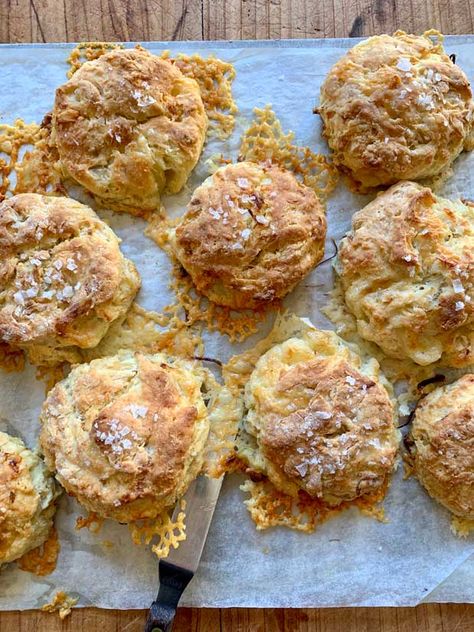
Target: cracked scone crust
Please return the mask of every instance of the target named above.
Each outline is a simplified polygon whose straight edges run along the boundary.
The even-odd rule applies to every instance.
[[[153,55],[143,50],[115,50],[81,66],[67,83],[57,89],[53,113],[53,142],[57,147],[62,165],[66,173],[94,194],[103,203],[115,210],[139,215],[159,208],[161,192],[175,193],[182,188],[200,156],[207,131],[207,119],[198,85],[193,79],[185,77],[171,61]]]
[[[106,333],[111,323],[125,315],[141,283],[134,264],[121,254],[118,237],[91,209],[69,198],[45,196],[27,193],[5,199],[0,205],[0,340],[25,350],[33,357],[54,356],[54,350],[70,346],[89,348],[96,346]]]
[[[433,43],[429,37],[409,35],[399,32],[393,36],[385,35],[372,37],[353,48],[332,67],[321,88],[319,112],[323,123],[323,134],[333,152],[333,161],[363,189],[392,184],[400,180],[415,180],[431,177],[446,171],[464,148],[472,149],[472,95],[469,82],[465,74],[445,53],[441,43]]]
[[[474,206],[471,202],[452,201],[435,196],[430,190],[414,183],[406,182],[391,187],[353,217],[352,231],[341,242],[336,269],[340,276],[346,304],[356,319],[358,332],[362,337],[379,345],[386,354],[394,358],[409,359],[422,366],[441,360],[445,365],[457,367],[468,366],[474,362]]]
[[[277,489],[292,496],[297,496],[300,490],[333,506],[365,496],[384,492],[395,464],[399,434],[394,424],[394,408],[375,359],[364,362],[332,332],[315,330],[305,334],[303,338],[292,338],[273,347],[260,358],[247,384],[245,394],[246,416],[243,427],[254,449],[240,449],[241,458],[247,461],[251,469],[267,476]]]
[[[299,182],[292,173],[272,165],[259,165],[246,161],[221,167],[194,192],[185,215],[171,235],[171,243],[177,257],[192,279],[197,289],[214,303],[238,309],[257,307],[286,295],[323,257],[326,232],[326,219],[323,207],[313,190]]]
[[[65,489],[90,511],[123,522],[155,517],[184,494],[189,484],[200,472],[203,461],[203,450],[209,431],[209,423],[206,406],[201,392],[203,377],[195,363],[170,358],[162,354],[150,355],[125,352],[115,355],[75,367],[68,377],[50,391],[42,409],[40,443],[48,466]]]
[[[23,441],[0,431],[0,565],[16,560],[32,549],[36,548],[46,541],[53,525],[53,519],[56,509],[55,500],[59,492],[52,476],[40,458],[33,452],[26,448]]]
[[[414,442],[414,449],[411,456],[415,475],[431,496],[457,516],[470,521],[474,520],[474,374],[467,374],[448,386],[437,388],[421,400],[415,411],[411,432],[411,436]]]

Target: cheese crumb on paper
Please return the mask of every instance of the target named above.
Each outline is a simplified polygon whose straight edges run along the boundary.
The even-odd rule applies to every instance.
[[[64,620],[70,614],[72,609],[76,604],[78,602],[78,598],[74,598],[70,597],[65,591],[60,591],[56,593],[53,599],[50,603],[45,604],[41,607],[41,611],[51,613],[58,612],[60,620]]]

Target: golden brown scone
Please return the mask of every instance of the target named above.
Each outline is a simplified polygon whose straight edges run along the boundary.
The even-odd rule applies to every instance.
[[[52,476],[40,458],[33,452],[27,449],[22,441],[3,432],[0,432],[0,565],[17,559],[30,550],[39,546],[47,539],[53,524],[53,517],[56,511],[55,500],[59,492]]]
[[[296,497],[300,489],[332,506],[384,490],[395,465],[399,435],[394,423],[394,408],[376,360],[364,361],[331,331],[311,330],[301,338],[291,338],[273,347],[260,358],[246,386],[245,404],[248,411],[244,423],[244,431],[251,438],[247,447],[244,442],[239,448],[240,457],[255,471],[265,474],[278,490]]]
[[[56,349],[72,346],[87,348],[95,347],[106,333],[111,323],[125,315],[141,283],[134,264],[121,254],[118,237],[91,209],[70,198],[44,196],[28,192],[6,199],[0,205],[0,341],[26,350],[31,357],[52,355]]]
[[[61,381],[49,392],[40,416],[42,426],[40,440],[46,463],[66,490],[88,509],[102,516],[125,522],[155,517],[165,508],[172,506],[199,473],[203,462],[202,454],[209,430],[207,411],[201,392],[203,377],[195,362],[173,359],[163,354],[147,355],[122,351],[120,354],[76,366],[65,380]]]
[[[169,238],[176,256],[190,275],[197,289],[215,303],[237,309],[253,308],[285,296],[323,257],[326,230],[326,219],[323,207],[313,190],[299,182],[292,173],[275,166],[258,165],[247,161],[221,167],[194,192],[186,213]]]
[[[362,337],[379,345],[388,356],[401,359],[409,359],[423,366],[439,360],[448,366],[462,367],[474,363],[474,205],[470,202],[452,201],[435,196],[430,190],[414,183],[404,182],[390,188],[354,216],[352,230],[341,242],[336,269],[340,276],[346,304],[356,319],[358,332]]]
[[[420,401],[415,411],[411,432],[414,445],[412,455],[414,472],[420,482],[432,497],[456,515],[467,520],[474,520],[474,374],[468,374],[449,385],[437,388]]]
[[[415,180],[434,176],[446,171],[464,148],[471,149],[472,113],[473,104],[470,84],[465,74],[445,53],[441,43],[433,43],[429,37],[409,35],[400,31],[393,36],[385,35],[372,37],[355,46],[332,67],[321,88],[319,112],[323,122],[323,134],[333,152],[333,161],[363,189],[396,183],[400,180]]]
[[[145,50],[115,50],[83,64],[67,83],[57,89],[52,119],[53,127],[52,141],[57,147],[62,165],[66,173],[94,194],[100,202],[115,210],[139,215],[159,208],[161,192],[175,193],[182,188],[200,156],[207,129],[207,119],[198,85],[195,80],[185,77],[171,61],[153,55]]]

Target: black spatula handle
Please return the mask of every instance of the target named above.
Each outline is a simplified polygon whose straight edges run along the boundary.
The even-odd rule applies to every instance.
[[[158,595],[155,601],[151,605],[144,631],[145,632],[171,632],[178,604],[182,594],[194,575],[192,572],[174,565],[162,559],[159,564],[160,585]]]

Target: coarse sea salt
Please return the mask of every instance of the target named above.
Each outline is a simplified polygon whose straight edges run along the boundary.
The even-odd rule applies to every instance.
[[[38,292],[38,288],[36,287],[32,287],[25,290],[24,295],[28,298],[32,298],[37,296]]]
[[[334,415],[328,411],[315,411],[312,413],[314,416],[314,417],[325,420],[329,419]]]
[[[140,107],[145,107],[153,104],[157,102],[156,101],[151,95],[145,95],[138,90],[136,90],[132,92],[132,96],[134,97]]]
[[[452,286],[455,293],[464,293],[464,287],[462,283],[459,279],[454,279],[452,282]]]
[[[398,61],[396,65],[396,67],[405,72],[408,72],[412,67],[412,65],[409,59],[405,57],[401,57]]]
[[[21,305],[23,305],[25,301],[24,300],[24,296],[22,291],[18,291],[13,294],[13,298],[15,302]]]
[[[411,411],[408,405],[404,403],[399,406],[399,410],[400,414],[404,416],[409,415]]]
[[[221,215],[218,211],[211,207],[208,210],[209,213],[214,219],[219,220],[221,216]]]
[[[127,408],[132,414],[132,416],[136,419],[143,418],[147,415],[148,411],[148,407],[131,403]]]
[[[303,477],[307,474],[308,468],[308,464],[305,462],[302,463],[297,465],[296,464],[295,468],[298,473],[301,477]]]
[[[426,109],[434,109],[435,106],[431,97],[425,93],[421,93],[418,97],[418,103],[426,107]]]

